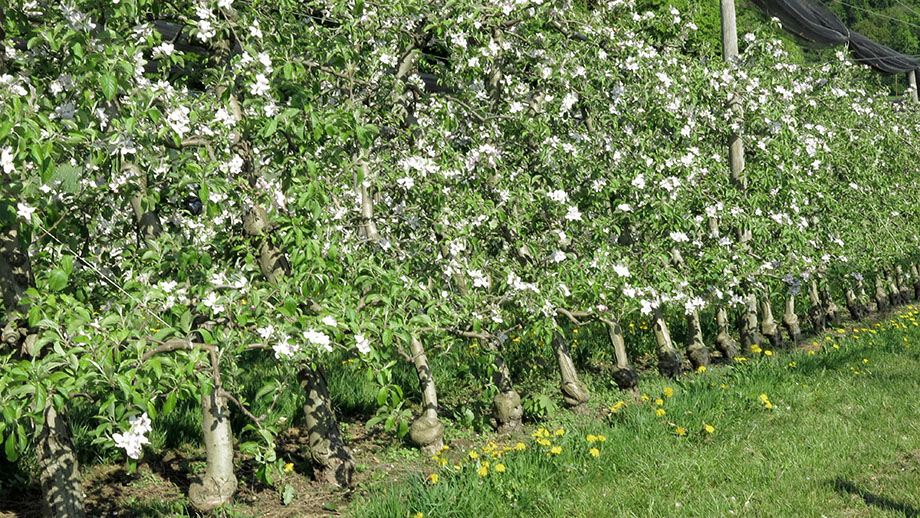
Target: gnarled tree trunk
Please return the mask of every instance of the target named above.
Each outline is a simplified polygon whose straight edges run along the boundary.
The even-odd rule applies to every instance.
[[[320,481],[345,487],[351,487],[355,468],[354,456],[346,447],[341,437],[324,374],[320,368],[315,369],[307,364],[298,371],[298,378],[306,396],[304,411],[311,458],[317,468],[316,475]]]
[[[852,319],[855,320],[862,320],[868,313],[868,309],[857,297],[852,288],[847,288],[845,293],[846,305]]]
[[[630,366],[625,346],[625,340],[620,325],[616,322],[604,319],[603,321],[608,330],[608,334],[614,353],[616,359],[617,367],[613,374],[614,380],[618,387],[623,390],[634,389],[638,384],[638,376],[635,370]]]
[[[687,318],[687,322],[688,326],[686,343],[687,355],[695,369],[702,367],[708,367],[711,362],[709,351],[704,342],[702,332],[699,314],[698,310],[694,310]]]
[[[833,324],[837,324],[840,320],[840,309],[835,302],[830,294],[829,288],[825,286],[820,290],[821,301],[826,313],[828,321]]]
[[[59,518],[81,518],[85,517],[82,483],[70,426],[64,415],[57,412],[49,398],[44,411],[44,424],[36,440],[36,454],[39,466],[39,476],[43,497],[43,512],[46,517]]]
[[[901,299],[899,290],[891,271],[885,271],[886,281],[890,306],[893,308],[904,303]]]
[[[801,333],[800,329],[799,320],[795,312],[795,295],[791,293],[787,295],[783,317],[783,325],[794,347],[799,342]]]
[[[875,280],[875,294],[874,299],[876,303],[876,310],[879,312],[883,312],[887,311],[889,307],[889,303],[885,288],[883,279],[881,274],[877,274]]]
[[[781,331],[772,313],[772,306],[769,295],[764,295],[760,300],[760,307],[762,316],[761,323],[761,333],[767,340],[772,348],[776,349],[780,348],[782,344]]]
[[[189,501],[199,512],[208,512],[230,503],[237,488],[237,479],[234,474],[233,453],[233,438],[227,401],[220,393],[220,386],[216,386],[207,394],[202,386],[201,403],[202,407],[202,420],[201,424],[206,452],[206,470],[199,480],[194,481],[189,488]]]
[[[895,276],[901,300],[905,304],[910,302],[911,296],[911,292],[908,285],[905,273],[901,265],[895,267]]]
[[[518,430],[522,427],[523,410],[520,396],[514,388],[509,369],[499,349],[492,340],[484,340],[494,357],[493,363],[494,367],[493,376],[493,381],[499,391],[493,399],[493,425],[501,434]]]
[[[658,346],[658,370],[661,375],[674,378],[679,377],[682,373],[682,357],[673,344],[668,327],[661,313],[660,308],[655,308],[653,316],[654,333]]]
[[[422,452],[431,455],[440,451],[443,446],[443,438],[444,426],[438,417],[438,408],[436,388],[422,342],[413,335],[410,340],[410,354],[416,370],[422,395],[422,415],[415,420],[410,427],[409,432],[410,438],[414,444],[420,448]]]
[[[914,300],[920,301],[920,269],[918,269],[917,265],[912,263],[910,267],[911,274],[913,282]]]
[[[739,356],[738,345],[736,341],[731,335],[729,327],[729,323],[727,310],[724,306],[720,306],[717,310],[716,320],[719,332],[716,338],[716,347],[722,354],[723,358],[729,361]]]
[[[570,408],[575,408],[587,403],[590,398],[590,394],[586,386],[579,379],[566,342],[561,333],[557,330],[552,341],[552,347],[559,367],[561,379],[561,391],[565,405]]]
[[[749,292],[744,298],[744,303],[742,316],[739,320],[739,333],[741,340],[741,350],[744,355],[751,355],[753,345],[760,346],[762,339],[759,333],[757,319],[757,303],[756,296]]]
[[[826,329],[826,322],[827,316],[826,311],[821,302],[817,286],[817,282],[814,276],[812,276],[809,283],[809,298],[811,305],[809,309],[809,318],[815,333],[823,333]]]

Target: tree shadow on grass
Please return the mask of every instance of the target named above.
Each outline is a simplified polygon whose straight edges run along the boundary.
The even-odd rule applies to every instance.
[[[828,482],[836,491],[842,495],[856,495],[863,499],[867,505],[882,509],[894,511],[902,513],[906,518],[920,518],[920,511],[909,505],[893,501],[885,497],[862,489],[849,481],[838,478]]]

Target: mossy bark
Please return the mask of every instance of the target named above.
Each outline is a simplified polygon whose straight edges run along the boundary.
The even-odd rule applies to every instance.
[[[64,415],[57,412],[49,399],[43,412],[44,422],[42,429],[36,439],[36,453],[39,469],[39,479],[43,496],[43,516],[54,518],[81,518],[85,517],[83,488],[70,425]]]
[[[304,407],[305,421],[311,458],[317,468],[315,472],[317,480],[343,487],[350,487],[353,482],[355,463],[352,453],[345,445],[341,437],[324,374],[319,366],[315,369],[307,364],[298,371],[298,378],[306,396]]]
[[[438,407],[436,387],[422,342],[414,335],[410,339],[410,354],[417,373],[422,397],[422,415],[411,424],[409,431],[410,440],[426,454],[431,455],[440,451],[443,446],[443,438],[444,426],[438,417]]]
[[[634,389],[638,384],[638,375],[629,363],[625,345],[625,341],[621,326],[618,323],[611,320],[604,320],[608,333],[612,348],[613,348],[617,366],[613,374],[614,381],[618,387],[623,390]]]
[[[900,292],[891,271],[887,270],[885,274],[886,279],[885,283],[888,294],[890,306],[893,308],[901,305],[905,302],[901,301]]]
[[[743,312],[739,321],[739,333],[741,340],[741,349],[743,355],[751,355],[753,345],[760,346],[762,339],[759,332],[758,325],[756,296],[749,292],[744,298]]]
[[[868,313],[868,308],[857,298],[856,294],[852,288],[847,288],[845,295],[846,305],[852,319],[857,321],[866,317]]]
[[[840,310],[830,293],[830,291],[826,285],[820,290],[821,302],[826,311],[827,321],[833,324],[838,324],[841,318]]]
[[[786,298],[783,316],[783,326],[793,345],[794,346],[800,341],[801,335],[799,320],[795,312],[795,295],[790,293]]]
[[[234,474],[233,453],[233,438],[227,399],[219,393],[220,387],[216,387],[206,394],[203,387],[201,396],[202,416],[201,427],[203,432],[207,463],[205,473],[189,487],[189,500],[196,510],[203,512],[209,512],[222,506],[230,504],[237,487],[237,479]]]
[[[679,377],[682,373],[682,357],[673,344],[668,327],[662,315],[660,308],[655,308],[653,316],[653,322],[655,338],[658,345],[658,368],[660,375],[673,378]]]
[[[776,321],[772,312],[772,305],[768,294],[760,298],[761,322],[761,334],[769,343],[771,348],[776,349],[780,348],[782,344],[782,340],[780,327]]]
[[[720,306],[717,310],[716,320],[719,331],[716,338],[716,346],[726,360],[730,361],[739,355],[738,345],[736,340],[732,336],[730,332],[728,315],[727,310],[724,306]]]
[[[687,355],[691,363],[695,369],[702,367],[708,367],[711,362],[709,351],[703,339],[701,323],[698,310],[694,310],[691,314],[687,316],[687,322],[688,326],[686,343]]]
[[[561,391],[565,405],[570,408],[576,408],[588,402],[590,398],[590,394],[586,386],[579,379],[566,342],[561,333],[557,331],[552,341],[552,346],[560,372],[561,380]]]

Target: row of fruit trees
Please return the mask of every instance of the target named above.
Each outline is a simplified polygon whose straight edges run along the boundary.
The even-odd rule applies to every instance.
[[[880,308],[908,293],[918,276],[917,107],[891,101],[871,86],[870,73],[846,60],[796,65],[770,31],[743,34],[740,58],[730,63],[684,50],[696,30],[693,11],[637,12],[633,0],[574,2],[558,0],[232,1],[77,0],[64,3],[32,1],[0,11],[0,223],[0,289],[5,307],[0,355],[0,440],[10,461],[34,449],[47,506],[59,516],[83,516],[81,483],[66,415],[76,404],[93,408],[97,426],[90,431],[99,448],[123,448],[130,459],[140,458],[149,430],[180,401],[201,401],[208,468],[190,491],[191,502],[202,511],[227,503],[235,489],[233,444],[275,470],[274,436],[286,425],[251,413],[242,392],[271,400],[277,392],[302,392],[313,459],[327,482],[349,485],[355,463],[340,437],[323,372],[331,355],[344,352],[366,365],[386,408],[393,366],[407,360],[417,368],[423,412],[407,432],[425,450],[440,449],[443,433],[428,354],[455,354],[449,344],[477,340],[494,361],[494,423],[503,430],[520,426],[521,404],[502,351],[512,331],[529,348],[547,347],[559,364],[563,402],[574,408],[589,400],[560,329],[581,325],[608,336],[617,357],[616,383],[625,388],[636,385],[620,324],[639,315],[652,321],[663,375],[680,375],[682,359],[662,315],[667,311],[686,315],[687,355],[694,365],[706,365],[713,343],[727,359],[739,355],[730,321],[738,317],[742,352],[765,337],[779,340],[778,319],[796,337],[795,295],[809,307],[815,326],[840,311],[830,294],[841,293],[853,316],[864,315],[870,289]],[[256,358],[274,374],[259,387],[242,387],[239,362]],[[746,169],[733,180],[726,150],[732,134],[741,135],[746,147]],[[719,318],[719,336],[704,336],[700,315]],[[229,414],[247,414],[245,430],[231,430]],[[771,305],[782,301],[787,315],[774,320]]]

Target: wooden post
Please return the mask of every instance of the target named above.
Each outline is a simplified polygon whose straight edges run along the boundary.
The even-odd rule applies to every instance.
[[[728,63],[734,62],[739,54],[734,0],[720,0],[721,11],[722,49],[723,59]],[[729,161],[732,183],[742,188],[746,187],[746,182],[742,175],[744,168],[744,145],[740,134],[733,131],[729,138]],[[731,107],[738,119],[740,119],[740,107],[734,94],[730,94],[729,102]]]
[[[917,70],[913,70],[909,72],[908,71],[907,75],[909,86],[911,90],[911,100],[915,103],[920,102],[920,98],[918,98],[917,83]]]

